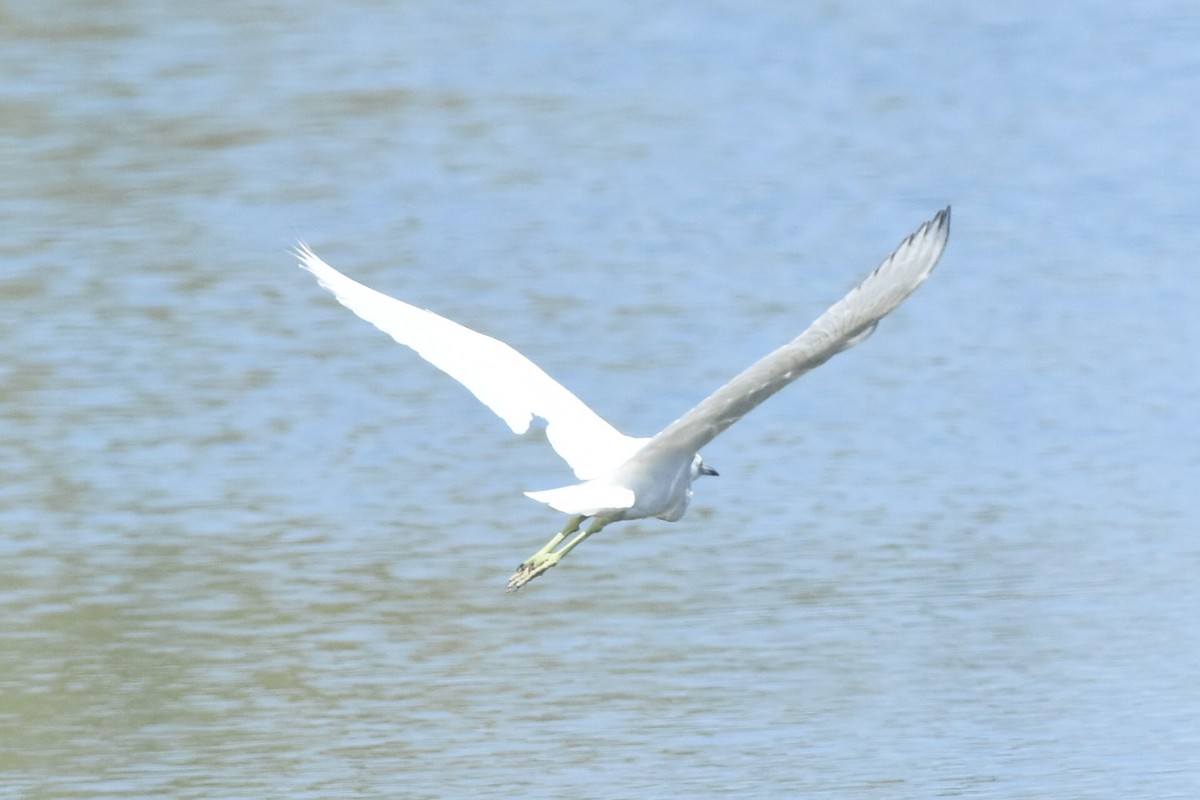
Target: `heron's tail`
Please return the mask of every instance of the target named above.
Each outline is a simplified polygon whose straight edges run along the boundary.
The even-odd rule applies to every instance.
[[[546,504],[559,511],[573,515],[594,516],[607,511],[614,511],[631,508],[635,502],[635,496],[632,490],[605,482],[598,479],[554,489],[524,493],[530,498]]]

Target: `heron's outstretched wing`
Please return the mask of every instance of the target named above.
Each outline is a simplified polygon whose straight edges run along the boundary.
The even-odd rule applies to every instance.
[[[342,304],[461,383],[517,433],[526,433],[534,415],[547,420],[546,433],[551,445],[582,481],[593,478],[618,466],[644,442],[621,434],[570,392],[509,345],[437,315],[375,291],[343,275],[316,256],[306,245],[300,244],[295,251],[301,267],[315,275],[320,284]]]
[[[652,461],[662,458],[688,458],[725,429],[786,385],[838,353],[863,341],[872,333],[879,320],[893,310],[927,278],[943,253],[949,234],[951,210],[947,207],[903,241],[895,251],[863,281],[810,325],[800,336],[755,363],[654,437],[631,461]]]

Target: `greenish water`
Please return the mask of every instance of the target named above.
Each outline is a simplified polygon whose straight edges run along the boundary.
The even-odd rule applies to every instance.
[[[1200,786],[1198,593],[1197,281],[1197,16],[1166,4],[1098,4],[1085,16],[1031,4],[984,7],[683,3],[623,9],[602,4],[222,4],[168,11],[153,3],[22,3],[0,10],[0,208],[0,740],[1,787],[20,797],[1087,797],[1193,797]],[[630,434],[654,432],[747,363],[794,335],[932,212],[951,201],[956,227],[939,273],[865,345],[806,377],[705,449],[722,478],[704,481],[683,521],[612,526],[516,597],[502,591],[511,569],[563,523],[520,491],[559,485],[569,477],[543,442],[518,440],[461,388],[330,301],[286,252],[301,237],[346,273],[511,342]]]

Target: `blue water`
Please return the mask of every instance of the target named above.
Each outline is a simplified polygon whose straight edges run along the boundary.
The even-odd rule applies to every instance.
[[[237,3],[164,10],[159,3],[9,2],[0,13],[0,343],[0,774],[14,797],[963,797],[1194,798],[1200,790],[1200,631],[1198,289],[1200,15],[1185,4],[761,4]],[[537,435],[520,441],[457,385],[329,300],[286,252],[301,237],[347,274],[511,342],[627,433],[651,435],[749,362],[793,336],[939,208],[954,204],[952,242],[935,276],[864,344],[804,378],[705,448],[722,477],[703,481],[684,520],[613,525],[515,597],[502,592],[511,569],[562,525],[558,515],[520,495],[571,477]]]

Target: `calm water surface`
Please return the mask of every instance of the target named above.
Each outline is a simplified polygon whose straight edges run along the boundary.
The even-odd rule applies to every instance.
[[[1095,3],[1086,15],[1036,4],[664,3],[649,9],[597,3],[215,3],[167,12],[158,3],[8,2],[0,13],[0,343],[0,794],[17,797],[953,797],[1194,798],[1200,790],[1199,321],[1200,17],[1184,3]],[[543,442],[518,440],[462,389],[331,302],[285,252],[301,236],[347,273],[512,342],[630,434],[652,434],[750,361],[791,337],[942,204],[954,203],[955,231],[939,273],[865,345],[810,375],[705,449],[723,477],[703,482],[684,521],[614,526],[516,597],[502,592],[509,572],[562,522],[520,494],[570,477]]]

